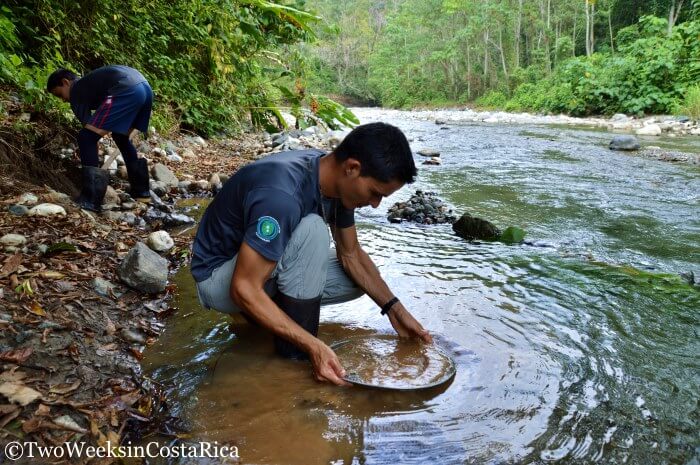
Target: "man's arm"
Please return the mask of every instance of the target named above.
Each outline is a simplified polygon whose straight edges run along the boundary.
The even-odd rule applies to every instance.
[[[268,260],[253,249],[247,243],[243,242],[239,251],[230,287],[230,296],[237,305],[264,327],[276,335],[289,341],[309,354],[314,370],[316,379],[320,381],[329,381],[338,385],[349,385],[342,378],[345,374],[339,360],[333,351],[323,342],[309,333],[296,323],[277,306],[264,291],[264,284],[276,266],[276,262]]]
[[[386,303],[395,296],[381,276],[378,269],[370,257],[360,246],[357,237],[356,227],[354,225],[346,228],[332,228],[334,237],[336,241],[337,253],[338,258],[346,272],[354,282],[380,306]],[[431,336],[399,301],[393,305],[388,314],[391,324],[401,337],[418,337],[429,344],[433,341]]]

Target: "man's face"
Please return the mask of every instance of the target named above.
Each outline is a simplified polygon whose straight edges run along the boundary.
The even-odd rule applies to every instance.
[[[63,79],[61,85],[54,87],[51,91],[52,94],[64,101],[68,102],[70,98],[70,89],[72,82],[67,79]]]
[[[345,177],[339,186],[340,190],[340,200],[344,207],[350,209],[359,208],[367,206],[378,207],[382,199],[389,196],[402,187],[404,183],[394,180],[387,182],[383,182],[371,177],[359,175],[360,168],[358,162],[357,166],[351,165],[345,172]]]

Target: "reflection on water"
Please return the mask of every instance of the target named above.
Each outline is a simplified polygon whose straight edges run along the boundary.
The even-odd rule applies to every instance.
[[[418,183],[397,193],[388,204],[408,198],[415,188],[435,191],[461,211],[490,219],[500,226],[524,226],[533,245],[509,246],[497,243],[468,243],[456,237],[447,226],[424,227],[386,223],[386,205],[357,214],[360,238],[393,290],[456,360],[457,373],[450,385],[419,392],[387,392],[358,388],[337,388],[314,382],[308,363],[281,360],[273,356],[271,338],[258,330],[199,308],[188,269],[177,274],[179,311],[160,340],[146,352],[147,368],[157,380],[170,387],[174,408],[191,424],[193,437],[238,445],[242,463],[294,464],[351,463],[664,463],[673,464],[696,463],[700,458],[700,362],[700,294],[678,277],[678,272],[697,268],[700,261],[700,169],[609,152],[604,148],[609,134],[598,131],[540,127],[534,128],[472,125],[440,131],[433,123],[399,119],[393,122],[417,139],[412,148],[432,147],[442,151],[443,166],[422,170]],[[367,334],[392,334],[391,326],[368,297],[322,309],[320,337],[329,343]],[[367,111],[359,115],[367,122],[374,114]]]

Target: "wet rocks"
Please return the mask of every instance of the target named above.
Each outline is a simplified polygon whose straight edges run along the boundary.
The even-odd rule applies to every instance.
[[[441,161],[439,157],[433,157],[428,160],[423,161],[422,165],[433,165],[437,166],[441,165]]]
[[[171,227],[192,224],[196,221],[188,215],[166,212],[159,209],[151,208],[143,215],[143,218],[146,222],[155,227]]]
[[[174,241],[167,232],[163,230],[159,230],[151,233],[148,237],[146,243],[151,249],[157,252],[164,252],[170,250],[174,245]]]
[[[501,232],[494,224],[486,220],[476,217],[474,217],[467,213],[465,213],[453,225],[453,229],[457,235],[467,240],[496,240],[500,238]]]
[[[418,189],[413,196],[406,202],[399,202],[390,207],[388,216],[388,220],[393,223],[399,223],[403,221],[409,221],[421,224],[434,224],[453,223],[456,219],[451,210],[438,198],[434,192],[424,192]]]
[[[613,137],[613,138],[609,144],[609,150],[626,151],[633,151],[638,150],[640,146],[639,142],[635,136],[629,135],[618,135]]]
[[[168,266],[168,261],[153,251],[144,243],[138,242],[128,253],[119,267],[118,273],[123,282],[135,289],[147,293],[155,293],[162,292],[167,284]]]
[[[423,149],[416,152],[417,154],[426,157],[438,157],[440,156],[440,152],[436,150],[427,148]]]
[[[55,204],[47,203],[42,203],[30,209],[28,213],[29,216],[47,216],[60,215],[65,216],[66,212],[63,207]]]

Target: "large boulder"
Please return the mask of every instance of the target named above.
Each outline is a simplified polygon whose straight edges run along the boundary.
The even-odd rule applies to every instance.
[[[118,273],[122,281],[134,289],[147,293],[155,293],[162,292],[165,288],[167,283],[168,269],[168,261],[149,248],[146,244],[139,242],[129,251],[119,268]]]
[[[158,163],[153,166],[152,171],[153,180],[164,183],[168,188],[177,188],[179,180],[169,168],[161,163]]]
[[[635,136],[629,135],[618,135],[614,136],[609,145],[609,150],[632,151],[638,150],[640,146],[639,142]]]
[[[417,154],[426,157],[438,157],[440,156],[440,152],[436,150],[428,148],[426,148],[418,151],[417,150]]]
[[[461,237],[467,240],[496,240],[501,237],[501,232],[495,225],[488,221],[477,217],[474,217],[467,213],[464,213],[453,225],[453,230]]]

